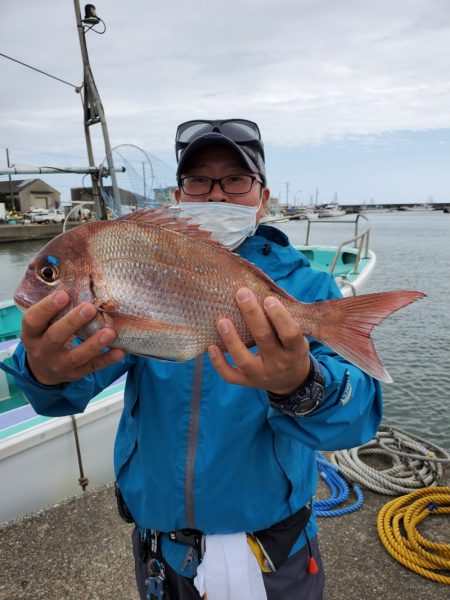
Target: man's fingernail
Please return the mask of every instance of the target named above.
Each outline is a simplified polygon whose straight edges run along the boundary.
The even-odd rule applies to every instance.
[[[239,289],[237,293],[237,298],[240,302],[244,302],[249,300],[251,297],[250,291],[247,289]]]
[[[218,328],[220,333],[223,334],[228,334],[230,330],[230,328],[229,323],[225,320],[223,320],[218,322]]]
[[[85,304],[84,306],[83,304],[79,310],[79,313],[82,318],[85,318],[92,317],[95,313],[93,305],[89,304]]]
[[[106,344],[111,342],[112,340],[113,342],[114,337],[111,332],[107,331],[106,331],[101,334],[99,339],[101,343]]]
[[[67,295],[63,292],[57,292],[53,297],[53,301],[55,305],[60,306],[64,305],[66,303],[67,299]]]
[[[265,299],[264,303],[265,307],[270,309],[275,307],[278,305],[278,301],[276,298],[272,297],[269,297]]]

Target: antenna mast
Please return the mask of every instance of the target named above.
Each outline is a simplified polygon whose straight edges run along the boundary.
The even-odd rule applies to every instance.
[[[111,147],[104,109],[96,86],[90,65],[85,36],[86,31],[102,21],[96,14],[95,6],[91,4],[85,5],[85,19],[81,19],[79,0],[74,0],[74,4],[79,38],[83,63],[83,89],[84,126],[89,164],[95,168],[95,163],[89,127],[97,123],[101,124],[107,161],[112,184],[114,206],[116,213],[120,216],[120,195],[113,163]],[[100,195],[99,186],[99,172],[91,172],[93,195],[97,216],[102,219],[107,219],[106,206]]]

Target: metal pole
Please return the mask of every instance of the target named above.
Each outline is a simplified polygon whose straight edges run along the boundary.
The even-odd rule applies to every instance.
[[[85,492],[87,487],[89,484],[89,478],[85,477],[83,468],[81,452],[76,421],[74,415],[71,415],[71,418],[74,435],[77,455],[78,464],[79,468],[80,476],[78,480],[82,488],[83,492]]]
[[[106,155],[111,177],[115,208],[117,213],[120,214],[120,200],[116,177],[113,168],[112,151],[104,112],[99,93],[96,87],[89,61],[88,53],[86,44],[84,28],[81,18],[79,0],[74,0],[74,5],[81,51],[83,64],[84,82],[84,94],[83,98],[84,116],[84,125],[89,164],[94,167],[95,164],[89,128],[93,124],[101,122]],[[103,219],[107,218],[105,202],[101,200],[99,190],[99,178],[98,174],[92,174],[93,195],[97,213]]]
[[[11,210],[15,211],[14,196],[11,175],[8,175],[9,181],[10,196],[11,206]],[[10,166],[9,150],[10,149],[6,148],[7,165],[9,169],[11,165]]]
[[[88,158],[90,166],[94,167],[95,163],[90,135],[88,122],[90,114],[89,99],[89,91],[87,81],[86,66],[89,61],[85,39],[83,25],[81,19],[79,0],[74,0],[74,5],[77,23],[78,32],[83,64],[83,71],[84,93],[83,99],[84,117],[84,126],[87,149]],[[107,216],[105,202],[100,200],[99,186],[98,182],[99,180],[98,175],[92,174],[91,176],[93,196],[96,214],[101,219],[106,220]]]
[[[113,197],[115,209],[117,214],[120,215],[121,211],[121,207],[119,191],[114,169],[114,165],[112,155],[112,148],[110,143],[109,134],[106,122],[106,118],[101,100],[93,78],[92,72],[89,63],[87,66],[87,82],[93,99],[96,112],[101,124],[103,135],[107,163],[110,170],[110,174],[113,192]]]
[[[145,163],[144,161],[142,162],[143,174],[144,196],[143,202],[145,203],[146,199],[146,176],[145,167]]]
[[[87,174],[97,174],[98,176],[109,173],[109,169],[107,168],[102,169],[94,166],[88,167],[63,167],[59,168],[55,167],[26,167],[22,168],[18,167],[12,167],[0,169],[0,175],[10,175],[33,174],[64,174],[68,173]],[[125,167],[120,167],[113,169],[117,172],[125,172]]]

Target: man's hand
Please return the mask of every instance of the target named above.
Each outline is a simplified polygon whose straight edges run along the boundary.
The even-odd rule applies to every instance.
[[[116,334],[112,328],[103,328],[84,342],[72,348],[69,344],[80,328],[92,320],[96,314],[96,307],[90,303],[83,303],[70,311],[59,320],[49,326],[49,321],[68,305],[69,297],[67,293],[59,291],[48,296],[28,309],[23,318],[22,325],[21,340],[27,352],[27,363],[30,370],[37,381],[45,385],[54,385],[79,379],[90,373],[115,363],[122,359],[125,354],[123,350],[113,349],[103,353],[102,350],[115,340]]]
[[[231,365],[217,346],[210,346],[208,350],[211,361],[218,372],[227,382],[264,389],[280,395],[287,395],[295,391],[306,379],[310,369],[309,344],[301,328],[286,308],[274,297],[267,297],[264,302],[264,310],[258,303],[253,293],[248,288],[242,288],[235,294],[238,305],[258,348],[257,355],[250,352],[240,338],[232,322],[228,319],[222,319],[217,323],[218,330],[236,366]]]

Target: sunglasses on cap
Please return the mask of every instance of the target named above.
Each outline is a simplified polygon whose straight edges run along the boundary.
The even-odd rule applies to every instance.
[[[220,133],[234,142],[241,145],[251,146],[255,146],[258,151],[264,160],[264,153],[260,130],[255,122],[243,119],[228,119],[226,120],[193,120],[180,124],[177,129],[175,141],[176,158],[179,162],[181,152],[188,147],[190,143],[199,137],[207,133],[215,132]]]

